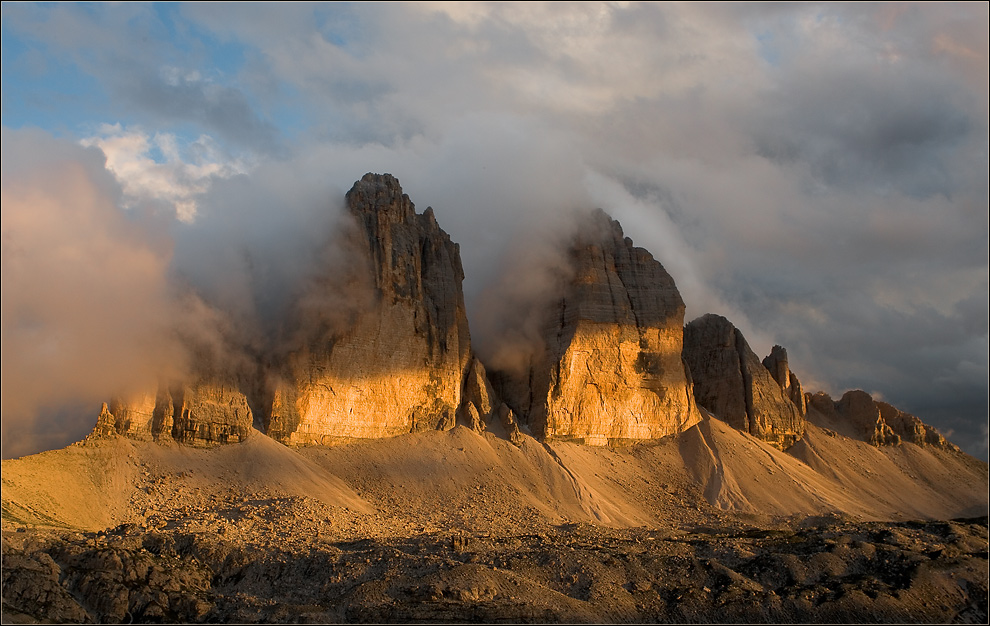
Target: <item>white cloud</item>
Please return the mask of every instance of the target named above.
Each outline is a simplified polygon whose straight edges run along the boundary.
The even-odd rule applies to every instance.
[[[139,128],[125,128],[118,124],[102,124],[97,135],[80,140],[80,145],[100,148],[106,156],[108,169],[113,173],[122,187],[126,205],[130,207],[150,207],[164,205],[171,207],[178,219],[189,223],[196,218],[199,197],[208,190],[213,181],[244,173],[249,169],[243,161],[225,158],[211,137],[202,135],[182,150],[175,135],[161,132],[151,135]],[[151,156],[156,149],[161,156],[159,161]]]

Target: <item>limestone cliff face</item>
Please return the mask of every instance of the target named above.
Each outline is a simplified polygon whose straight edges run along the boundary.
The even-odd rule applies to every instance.
[[[917,417],[899,410],[888,403],[876,401],[867,393],[861,390],[852,390],[846,392],[837,403],[826,393],[807,394],[808,408],[808,419],[821,426],[837,430],[843,434],[869,443],[876,446],[897,445],[905,441],[920,445],[928,445],[958,451],[958,447],[946,440],[935,428],[924,423]]]
[[[176,385],[170,389],[173,411],[172,418],[173,422],[172,437],[179,443],[201,447],[224,443],[237,443],[249,436],[252,428],[253,416],[245,396],[235,384],[214,379],[205,379],[191,385],[187,384]]]
[[[454,427],[461,402],[462,385],[471,357],[469,333],[461,286],[463,274],[458,247],[438,225],[430,207],[421,215],[392,175],[366,174],[346,195],[348,213],[357,225],[347,243],[355,258],[347,259],[373,293],[370,304],[345,325],[339,323],[304,329],[305,347],[288,357],[273,388],[270,414],[265,417],[266,433],[282,442],[296,444],[319,443],[337,437],[375,438],[392,436],[417,430]]]
[[[125,398],[119,397],[113,398],[109,404],[109,413],[113,414],[115,430],[117,433],[141,440],[152,440],[156,438],[153,426],[157,392],[149,391]],[[157,434],[161,434],[160,429]]]
[[[234,383],[225,383],[209,377],[203,377],[193,384],[174,382],[170,385],[162,381],[154,392],[140,393],[126,398],[116,397],[104,406],[94,431],[95,436],[121,435],[138,440],[165,442],[174,440],[185,445],[200,447],[239,442],[248,437],[252,429],[253,417],[245,396]]]
[[[657,438],[684,430],[702,419],[691,392],[691,381],[681,357],[684,304],[669,274],[645,249],[634,247],[617,222],[599,210],[585,224],[568,253],[573,273],[562,298],[546,314],[543,335],[545,349],[534,357],[527,372],[500,374],[500,388],[514,410],[525,417],[535,437],[576,440],[591,444],[606,444],[609,440]]]
[[[714,314],[708,314],[689,323],[684,329],[684,357],[689,366],[694,382],[694,394],[698,403],[717,417],[734,427],[766,441],[784,450],[801,437],[804,431],[804,421],[801,409],[789,399],[787,389],[777,381],[752,350],[740,331],[725,318]],[[792,385],[784,356],[778,352],[776,362],[776,373]]]

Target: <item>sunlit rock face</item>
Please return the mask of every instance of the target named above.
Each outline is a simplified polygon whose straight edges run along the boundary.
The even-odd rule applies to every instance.
[[[348,319],[310,325],[300,329],[304,346],[287,357],[272,388],[271,410],[265,421],[266,432],[275,439],[294,444],[321,443],[336,437],[376,438],[393,436],[418,430],[454,427],[470,356],[470,339],[461,286],[464,277],[458,247],[438,225],[430,208],[420,215],[392,175],[366,174],[346,195],[348,213],[357,226],[340,234],[348,241],[337,242],[351,253],[346,263],[355,275],[353,289],[370,292],[365,308],[352,311]]]
[[[183,444],[198,447],[240,442],[249,436],[252,428],[253,416],[245,396],[235,384],[204,376],[192,384],[177,382],[167,383],[162,381],[154,392],[148,391],[125,397],[115,397],[102,409],[94,436],[122,435],[137,440],[165,442],[173,440]]]
[[[173,410],[172,418],[173,422],[172,435],[175,441],[188,445],[204,447],[216,444],[241,442],[251,434],[253,416],[246,397],[235,384],[214,379],[206,379],[193,384],[184,384],[173,386],[170,391]],[[168,410],[163,406],[162,411]]]
[[[801,437],[804,431],[803,411],[788,398],[789,390],[780,384],[754,353],[740,331],[722,316],[708,314],[689,323],[684,329],[684,357],[689,366],[694,382],[694,393],[698,403],[717,417],[734,427],[761,439],[784,450]],[[780,368],[782,355],[778,351],[776,362],[770,356],[771,364],[776,365],[774,373],[793,386],[785,360]]]
[[[161,434],[161,426],[156,430],[154,426],[154,417],[157,401],[157,393],[151,390],[128,397],[114,397],[109,404],[108,409],[114,418],[113,422],[116,433],[140,440],[152,440]],[[170,423],[168,437],[172,436]]]
[[[933,427],[924,423],[917,417],[902,411],[885,402],[875,401],[871,395],[861,390],[847,391],[837,403],[826,393],[807,394],[809,420],[827,428],[837,429],[843,434],[869,443],[876,446],[897,445],[903,442],[939,447],[959,451],[958,447],[948,441]]]
[[[486,370],[480,360],[472,358],[469,368],[463,382],[463,389],[460,408],[458,415],[458,423],[480,432],[485,430],[487,425],[493,418],[498,404],[494,390],[488,379]]]
[[[645,249],[634,247],[617,223],[599,209],[584,223],[567,254],[572,273],[560,299],[546,311],[543,333],[544,348],[535,354],[526,372],[500,372],[498,378],[504,398],[528,423],[534,435],[549,440],[574,440],[599,446],[619,440],[652,439],[682,431],[702,419],[692,395],[690,378],[681,357],[685,306],[670,275]]]

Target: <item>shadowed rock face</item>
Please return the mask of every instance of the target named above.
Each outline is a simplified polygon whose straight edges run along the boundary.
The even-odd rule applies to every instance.
[[[347,193],[347,210],[357,227],[341,236],[350,239],[342,245],[356,257],[347,260],[365,289],[372,290],[369,305],[346,324],[319,325],[302,329],[305,348],[289,356],[282,370],[282,380],[275,384],[270,412],[265,421],[268,434],[285,443],[318,443],[329,437],[387,437],[421,429],[453,428],[470,357],[470,338],[461,287],[463,274],[458,247],[438,225],[430,208],[419,215],[394,176],[367,174]]]
[[[776,344],[770,354],[763,360],[763,364],[771,374],[773,378],[781,387],[785,394],[798,409],[801,415],[805,415],[807,408],[803,390],[800,382],[794,373],[790,371],[786,349]]]
[[[634,247],[617,222],[598,209],[583,226],[568,254],[573,274],[560,300],[546,312],[543,335],[545,349],[534,359],[526,373],[501,373],[500,386],[511,407],[526,417],[534,435],[548,439],[572,439],[600,445],[614,439],[651,439],[679,432],[699,421],[701,416],[692,396],[690,379],[681,357],[684,304],[669,273],[645,249]]]
[[[804,433],[804,421],[801,409],[790,400],[785,387],[780,384],[754,353],[741,333],[725,318],[711,313],[689,323],[684,329],[684,357],[689,366],[694,382],[694,392],[697,403],[734,428],[757,437],[781,449],[786,449]],[[776,373],[790,383],[791,377],[786,365],[786,354],[781,348],[774,362],[772,353],[768,358],[776,367]]]
[[[827,428],[835,428],[843,434],[869,443],[876,446],[897,445],[905,441],[920,445],[928,445],[959,451],[958,447],[948,441],[933,427],[924,423],[917,417],[899,410],[888,403],[876,401],[867,392],[860,390],[847,391],[837,403],[825,391],[807,395],[809,419]]]

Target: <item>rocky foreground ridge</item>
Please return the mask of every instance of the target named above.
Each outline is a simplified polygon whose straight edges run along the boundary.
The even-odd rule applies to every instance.
[[[725,317],[709,314],[684,325],[685,305],[670,275],[648,251],[634,246],[618,223],[599,209],[584,218],[566,252],[570,270],[560,297],[544,307],[540,341],[524,370],[489,372],[472,348],[462,288],[464,276],[458,247],[440,227],[431,208],[420,214],[393,176],[368,173],[346,195],[345,224],[331,245],[348,251],[347,270],[331,269],[315,283],[332,296],[324,302],[300,302],[287,333],[296,348],[256,366],[259,373],[253,380],[210,366],[192,382],[168,381],[132,399],[115,399],[102,409],[94,434],[207,446],[241,441],[257,422],[271,438],[291,445],[328,444],[343,438],[382,438],[423,430],[447,430],[459,424],[516,438],[522,429],[542,441],[561,440],[596,445],[654,439],[682,432],[702,420],[702,411],[782,450],[801,439],[807,421],[874,445],[896,445],[902,442],[956,449],[928,424],[860,391],[850,391],[835,403],[825,393],[805,394],[780,345],[761,361],[738,330]]]

